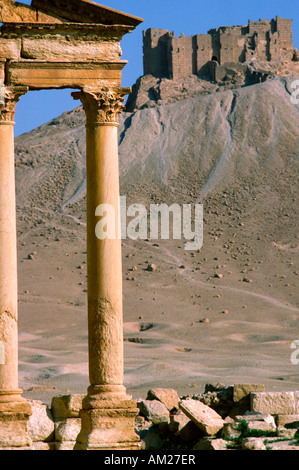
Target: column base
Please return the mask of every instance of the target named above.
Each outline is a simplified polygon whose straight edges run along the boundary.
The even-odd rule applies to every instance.
[[[21,400],[14,402],[0,402],[0,449],[11,448],[25,448],[31,446],[32,442],[28,434],[28,429],[27,427],[29,418],[32,413],[31,405],[23,398]]]
[[[78,436],[74,450],[140,450],[141,446],[139,437],[135,432],[135,419],[139,412],[135,401],[129,396],[124,393],[125,387],[120,387],[95,386],[89,388],[90,394],[83,400],[83,408],[80,413],[81,419],[81,430]],[[103,392],[95,395],[95,391],[101,391]]]

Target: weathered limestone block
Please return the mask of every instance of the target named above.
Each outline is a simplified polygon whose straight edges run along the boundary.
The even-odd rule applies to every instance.
[[[156,388],[149,390],[147,397],[147,400],[157,400],[164,404],[168,410],[168,411],[172,411],[174,409],[178,409],[179,407],[179,400],[178,393],[173,389]]]
[[[194,446],[193,450],[219,450],[224,451],[222,450],[227,450],[227,443],[228,442],[223,439],[208,438],[204,438],[199,440],[197,444]]]
[[[55,450],[58,451],[70,451],[74,450],[75,443],[74,441],[66,442],[68,441],[64,441],[62,442],[56,442],[55,445]]]
[[[223,428],[224,422],[220,415],[210,408],[199,401],[190,399],[180,401],[180,409],[207,435],[215,435],[219,430]]]
[[[233,388],[233,400],[236,404],[237,403],[244,400],[244,398],[248,398],[248,403],[250,403],[250,393],[257,392],[265,392],[265,388],[264,385],[258,384],[235,384]]]
[[[264,438],[260,438],[250,437],[242,440],[242,449],[245,450],[266,450],[266,447],[264,443]]]
[[[278,415],[277,418],[277,426],[280,427],[285,427],[289,429],[299,429],[299,414],[292,414],[290,415]]]
[[[32,400],[28,400],[31,406],[32,410],[32,414],[29,419],[28,424],[28,431],[29,435],[33,442],[46,441],[52,441],[54,438],[54,420],[50,410],[48,406],[39,401]]]
[[[0,38],[0,56],[1,58],[10,59],[19,59],[21,55],[21,40],[17,38],[15,39],[6,39]]]
[[[295,414],[295,398],[293,392],[257,392],[251,394],[251,410],[259,412],[265,414],[277,415],[288,414]]]
[[[81,429],[81,419],[79,418],[70,418],[66,419],[63,419],[55,422],[55,440],[60,442],[64,441],[69,442],[73,441],[75,443],[76,440],[79,433]]]
[[[122,52],[119,43],[110,41],[101,41],[81,40],[62,36],[56,38],[46,39],[40,38],[22,38],[22,58],[51,61],[81,61],[96,60],[119,61]]]
[[[54,442],[33,442],[31,448],[31,450],[40,451],[49,451],[56,450],[56,443]]]
[[[225,422],[223,427],[221,435],[226,438],[233,439],[239,438],[241,435],[241,431],[239,427],[239,422],[232,422],[234,423],[229,422]]]
[[[31,407],[27,402],[22,402],[18,403],[0,403],[0,447],[8,448],[9,447],[18,447],[18,448],[30,446],[32,442],[28,434],[27,426],[28,424],[28,420],[31,414]]]
[[[53,415],[55,419],[72,418],[80,418],[80,412],[82,408],[82,403],[85,395],[81,394],[77,394],[75,395],[63,395],[52,398],[51,409]]]
[[[190,420],[183,412],[179,410],[179,411],[174,414],[170,415],[170,422],[168,427],[170,432],[174,433],[179,432],[184,428]]]
[[[36,22],[36,10],[27,5],[23,5],[12,0],[0,0],[0,22]]]
[[[169,421],[169,412],[164,404],[157,400],[141,400],[137,402],[137,408],[140,410],[140,414],[150,421],[154,424],[157,424],[163,421]]]
[[[134,425],[135,418],[138,410],[135,407],[135,403],[133,400],[121,409],[120,404],[110,408],[84,409],[81,413],[82,426],[75,446],[75,450],[99,450],[103,449],[108,450],[140,450],[140,441],[139,436],[135,434]]]

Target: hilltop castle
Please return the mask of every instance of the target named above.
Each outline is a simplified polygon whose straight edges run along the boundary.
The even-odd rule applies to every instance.
[[[224,66],[231,63],[244,63],[254,57],[260,61],[276,61],[280,59],[283,53],[293,48],[292,20],[278,17],[271,20],[249,21],[247,26],[222,27],[209,30],[207,34],[199,34],[192,36],[175,37],[175,33],[164,29],[149,29],[143,32],[144,75],[150,74],[155,76],[178,80],[194,74],[200,75],[213,74],[217,65]]]

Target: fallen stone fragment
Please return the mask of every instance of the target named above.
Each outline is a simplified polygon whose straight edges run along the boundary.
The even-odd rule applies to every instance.
[[[265,438],[260,438],[250,437],[242,440],[242,449],[245,450],[266,450],[266,447],[264,443]]]
[[[137,406],[140,411],[140,414],[150,421],[154,424],[157,424],[163,421],[169,421],[169,412],[164,404],[157,400],[141,400],[137,402]]]
[[[56,419],[69,418],[79,418],[80,412],[82,408],[82,402],[85,396],[86,395],[80,394],[72,395],[64,395],[53,397],[52,401],[51,408],[53,414]]]
[[[176,390],[172,389],[159,388],[155,388],[148,391],[147,400],[158,400],[165,405],[168,410],[168,411],[172,411],[174,409],[178,409],[179,407],[179,398],[177,393]]]
[[[289,414],[295,414],[295,400],[293,392],[259,392],[251,394],[251,411],[257,411],[264,414],[278,415]]]
[[[186,400],[182,400],[179,405],[181,410],[207,435],[213,436],[224,426],[224,422],[220,415],[216,411],[197,400],[188,399]]]
[[[53,440],[54,436],[54,420],[50,410],[49,410],[48,406],[44,404],[40,401],[32,400],[28,400],[31,406],[32,410],[32,414],[29,419],[28,424],[28,432],[29,436],[33,442],[44,441],[49,441]]]
[[[156,265],[154,264],[149,264],[147,267],[147,271],[152,272],[156,271],[157,269]]]
[[[63,442],[71,442],[71,441],[75,442],[79,433],[81,429],[81,419],[79,418],[71,418],[67,419],[64,419],[60,420],[55,423],[55,437],[56,441]]]
[[[250,393],[257,392],[265,392],[265,388],[264,385],[260,384],[235,384],[233,388],[233,400],[236,404],[242,400],[246,397],[248,398],[248,402],[250,402]]]
[[[223,439],[208,438],[204,438],[199,440],[197,444],[194,446],[193,450],[219,450],[224,451],[222,450],[227,450],[227,446],[228,442]]]
[[[180,410],[179,410],[174,414],[170,415],[170,422],[168,427],[170,432],[174,433],[179,432],[183,429],[182,428],[191,420]]]

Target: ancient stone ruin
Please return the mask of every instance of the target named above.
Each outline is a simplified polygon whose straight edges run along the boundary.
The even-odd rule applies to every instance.
[[[0,446],[7,448],[22,448],[30,446],[27,423],[32,411],[18,384],[18,304],[17,271],[14,136],[13,132],[15,107],[20,97],[30,90],[70,88],[78,91],[73,92],[74,99],[82,101],[87,120],[87,224],[89,363],[90,386],[81,411],[82,428],[76,444],[76,449],[139,449],[139,439],[134,430],[134,420],[138,411],[136,404],[126,392],[123,382],[122,273],[121,239],[100,240],[95,236],[96,207],[102,203],[111,204],[115,210],[115,227],[119,226],[118,200],[119,196],[118,145],[117,134],[118,116],[122,109],[124,97],[131,89],[120,87],[122,70],[126,63],[121,57],[120,40],[142,22],[142,19],[99,5],[88,0],[32,0],[31,7],[11,0],[0,0],[0,69],[1,91],[0,116],[0,350]]]
[[[247,26],[221,27],[209,30],[207,34],[199,34],[191,36],[176,37],[174,32],[170,32],[165,29],[155,29],[151,28],[143,32],[144,75],[152,75],[177,80],[193,75],[210,75],[213,80],[218,80],[227,64],[245,63],[254,58],[260,61],[274,62],[293,47],[292,20],[278,17],[271,20],[249,21]]]

